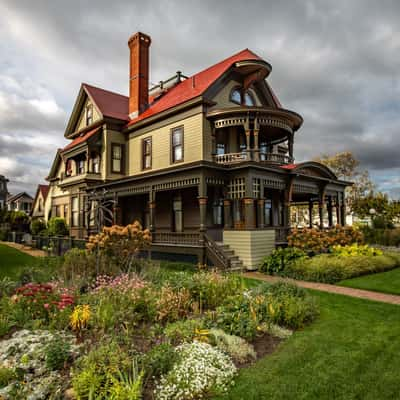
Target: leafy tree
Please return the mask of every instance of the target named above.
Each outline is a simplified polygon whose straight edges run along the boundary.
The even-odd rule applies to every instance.
[[[45,222],[40,219],[33,219],[30,225],[31,234],[36,235],[45,230],[46,230],[47,227]]]
[[[377,192],[377,193],[371,192],[366,196],[357,198],[353,203],[353,210],[359,217],[364,218],[368,216],[372,216],[373,224],[375,228],[389,228],[393,227],[393,220],[400,218],[400,203],[395,201],[390,201],[385,193]],[[373,210],[373,214],[371,214],[371,210]]]
[[[68,235],[69,231],[68,232],[68,227],[65,220],[63,218],[57,217],[53,217],[49,220],[48,225],[48,234],[51,236],[64,236]]]

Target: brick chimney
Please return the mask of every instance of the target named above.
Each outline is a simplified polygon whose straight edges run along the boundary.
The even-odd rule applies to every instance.
[[[129,99],[129,115],[130,119],[134,119],[147,108],[148,104],[149,71],[149,49],[151,42],[151,38],[147,35],[137,31],[129,40],[128,43],[130,50],[130,65],[129,80],[130,84]]]

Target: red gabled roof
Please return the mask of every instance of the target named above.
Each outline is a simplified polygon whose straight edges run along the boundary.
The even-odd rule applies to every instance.
[[[171,89],[145,111],[136,118],[129,122],[127,126],[130,126],[141,120],[142,120],[185,102],[203,94],[224,72],[236,62],[247,60],[261,60],[260,57],[248,49],[246,49],[202,71],[183,81]]]
[[[45,200],[46,200],[49,190],[49,185],[47,185],[39,184],[38,187],[39,191],[41,192],[44,199]]]
[[[79,144],[84,142],[88,140],[91,137],[98,132],[101,127],[97,127],[81,135],[76,138],[70,143],[61,150],[61,152],[63,152],[72,148]]]
[[[114,118],[122,120],[128,120],[129,97],[99,88],[83,83],[82,85],[87,91],[99,109],[103,116]]]

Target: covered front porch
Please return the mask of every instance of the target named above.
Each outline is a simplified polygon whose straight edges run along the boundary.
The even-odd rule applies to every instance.
[[[151,184],[146,180],[129,182],[123,181],[107,185],[108,196],[114,198],[114,223],[127,224],[137,220],[152,232],[152,252],[189,255],[194,255],[198,262],[230,268],[232,264],[243,266],[250,269],[256,268],[261,259],[277,246],[286,244],[291,225],[291,210],[299,204],[309,204],[310,226],[315,220],[315,207],[320,221],[319,226],[323,227],[344,222],[344,186],[334,182],[326,177],[321,169],[321,176],[317,177],[318,170],[314,164],[291,171],[280,166],[266,167],[250,163],[233,168],[221,167],[217,169],[212,165],[206,164],[185,172],[181,171],[170,175],[151,179]]]

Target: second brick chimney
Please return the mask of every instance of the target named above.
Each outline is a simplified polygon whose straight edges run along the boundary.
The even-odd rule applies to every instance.
[[[129,115],[130,119],[134,119],[148,107],[149,69],[149,48],[151,43],[151,39],[148,35],[138,32],[129,39],[128,44],[130,51],[130,65],[129,80],[130,84],[129,97]]]

